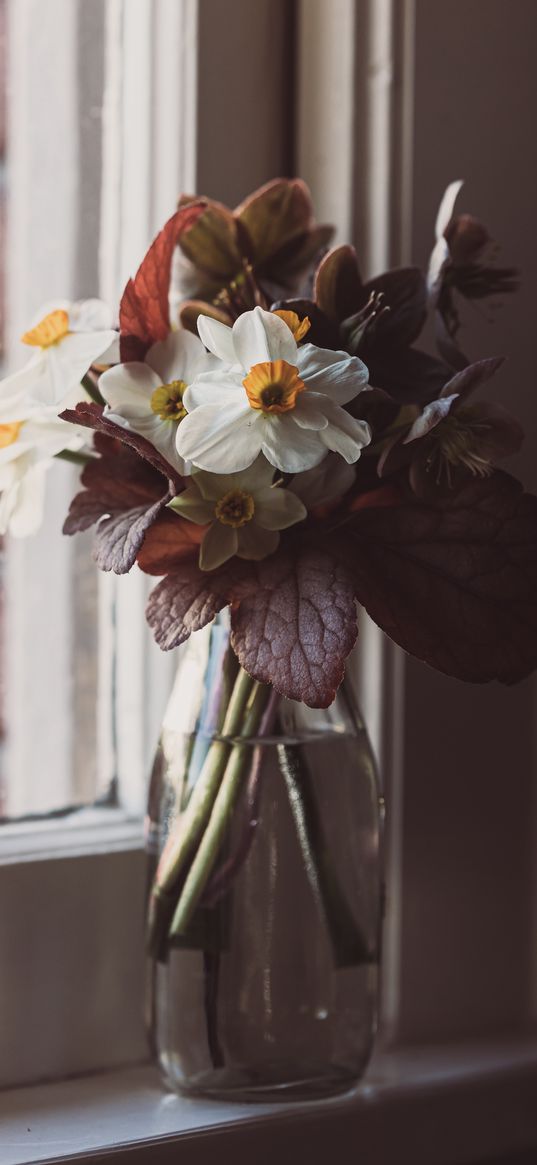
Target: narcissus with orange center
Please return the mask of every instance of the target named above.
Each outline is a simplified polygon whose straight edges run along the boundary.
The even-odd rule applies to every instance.
[[[251,408],[262,411],[267,414],[280,414],[293,410],[296,404],[298,394],[304,391],[306,387],[298,374],[298,368],[281,359],[259,363],[252,367],[243,382]]]

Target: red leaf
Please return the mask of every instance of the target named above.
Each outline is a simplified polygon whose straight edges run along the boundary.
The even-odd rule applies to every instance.
[[[102,406],[95,403],[80,402],[75,409],[66,409],[60,415],[63,420],[92,429],[96,432],[95,445],[98,451],[103,451],[103,446],[99,444],[99,433],[121,445],[126,445],[138,453],[139,457],[148,462],[166,478],[174,483],[179,487],[182,483],[182,478],[174,467],[169,464],[161,453],[144,437],[134,431],[118,425],[112,421],[104,414]]]
[[[207,526],[200,526],[183,519],[179,515],[163,510],[146,535],[137,560],[140,568],[148,574],[160,576],[177,571],[185,560],[198,558],[200,544],[207,530]]]
[[[122,361],[143,360],[148,348],[155,342],[165,339],[170,330],[169,309],[169,295],[172,257],[176,245],[182,233],[194,224],[206,205],[201,199],[181,207],[168,221],[152,243],[134,278],[127,282],[120,304],[120,348]]]
[[[64,527],[65,534],[73,534],[97,524],[94,554],[98,566],[103,570],[123,574],[131,569],[148,531],[168,501],[175,495],[182,480],[159,453],[141,436],[118,426],[104,417],[100,405],[81,404],[74,410],[65,411],[62,418],[97,430],[96,447],[101,454],[85,466],[81,476],[82,491],[73,499]]]
[[[537,666],[537,498],[523,493],[518,481],[497,470],[490,477],[472,481],[452,497],[431,501],[403,500],[394,507],[358,511],[336,534],[338,555],[354,578],[357,597],[380,627],[405,650],[446,673],[465,681],[484,682],[496,679],[509,683],[522,679]]]
[[[282,551],[253,566],[255,585],[250,585],[232,612],[232,644],[242,666],[259,681],[270,683],[286,697],[304,702],[313,707],[327,707],[333,700],[344,673],[344,662],[354,643],[357,635],[356,613],[352,582],[344,569],[331,557],[318,551],[305,549],[299,558]]]

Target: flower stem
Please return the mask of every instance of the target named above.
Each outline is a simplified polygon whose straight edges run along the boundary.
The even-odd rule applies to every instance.
[[[337,875],[312,787],[310,773],[301,756],[299,749],[291,745],[281,743],[278,747],[280,767],[286,786],[291,810],[308,880],[315,898],[325,919],[332,945],[336,967],[345,967],[366,964],[374,961],[374,954],[369,950],[366,938],[355,919]]]
[[[105,401],[100,392],[96,383],[87,372],[82,378],[81,383],[86,392],[91,399],[91,400],[100,405],[105,405]]]
[[[253,753],[248,739],[256,734],[270,691],[268,686],[251,681],[252,685],[240,729],[240,737],[246,738],[244,743],[238,742],[233,745],[204,835],[188,872],[172,921],[169,933],[170,937],[185,934],[214,867],[247,764]],[[235,686],[241,681],[242,668]]]
[[[186,809],[179,820],[177,830],[170,838],[164,849],[155,878],[158,886],[163,892],[172,888],[196,844],[210,815],[211,809],[227,764],[230,748],[230,743],[226,739],[213,741],[208,752]],[[239,734],[245,707],[254,683],[253,679],[241,668],[237,676],[225,717],[222,732],[223,737],[234,737]]]
[[[84,466],[96,459],[90,454],[85,454],[81,452],[70,451],[68,450],[63,450],[56,454],[55,455],[55,459],[63,460],[63,461],[82,466]]]

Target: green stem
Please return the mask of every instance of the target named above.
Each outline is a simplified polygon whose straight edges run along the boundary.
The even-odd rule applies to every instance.
[[[63,450],[55,455],[55,458],[77,465],[84,466],[95,459],[92,455],[68,450]]]
[[[186,808],[178,822],[176,831],[170,838],[164,850],[157,872],[156,882],[159,890],[165,892],[170,890],[178,879],[185,865],[195,848],[207,822],[227,763],[231,746],[226,739],[212,742]],[[236,679],[222,727],[222,736],[232,738],[239,735],[246,704],[255,681],[241,667]]]
[[[255,683],[251,690],[240,729],[240,736],[246,738],[244,743],[234,743],[207,826],[186,878],[172,921],[169,932],[170,938],[185,933],[199,902],[218,856],[231,813],[235,803],[246,767],[252,755],[251,745],[245,741],[255,735],[260,723],[270,689],[265,685]]]
[[[355,919],[337,875],[312,786],[309,771],[303,762],[298,748],[282,743],[278,748],[280,767],[286,786],[293,818],[308,880],[318,905],[324,916],[332,944],[336,966],[343,967],[367,964],[372,961],[372,954],[368,948],[366,938]]]
[[[100,405],[105,405],[105,401],[100,392],[95,381],[91,377],[88,373],[82,377],[81,384],[91,399],[91,400]]]

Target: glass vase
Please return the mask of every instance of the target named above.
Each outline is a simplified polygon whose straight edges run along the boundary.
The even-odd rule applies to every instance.
[[[319,711],[280,697],[268,686],[257,684],[241,670],[231,649],[225,616],[194,635],[179,653],[179,664],[152,773],[147,824],[150,876],[147,936],[148,958],[148,1021],[153,1049],[168,1087],[184,1094],[239,1099],[315,1099],[351,1089],[361,1077],[370,1056],[376,1020],[381,896],[380,803],[374,760],[364,726],[346,682],[328,709]]]

